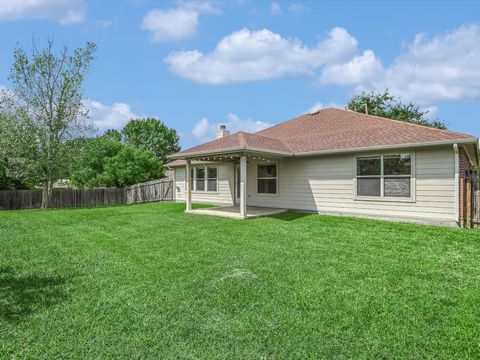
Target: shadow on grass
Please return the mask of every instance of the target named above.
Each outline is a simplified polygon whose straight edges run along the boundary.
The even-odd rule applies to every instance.
[[[68,278],[54,276],[24,275],[16,275],[12,268],[8,267],[4,267],[0,269],[0,318],[13,323],[19,322],[24,318],[37,311],[54,305],[68,298],[69,294],[66,288],[70,281]]]
[[[310,216],[315,215],[314,213],[302,212],[290,211],[289,211],[281,213],[267,216],[267,218],[271,218],[284,221],[293,221],[301,219]]]

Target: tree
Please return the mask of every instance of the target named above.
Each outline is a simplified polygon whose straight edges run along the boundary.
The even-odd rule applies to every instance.
[[[89,42],[85,47],[74,50],[71,55],[65,46],[60,54],[54,54],[53,41],[49,41],[45,49],[38,49],[34,41],[32,53],[29,57],[24,50],[18,47],[14,51],[14,61],[9,79],[12,83],[14,96],[20,110],[26,115],[13,117],[11,124],[17,133],[22,129],[27,129],[31,140],[30,145],[35,156],[19,156],[26,164],[32,168],[32,179],[38,179],[43,185],[42,208],[48,208],[51,198],[54,181],[66,176],[69,166],[69,149],[66,145],[67,141],[86,133],[91,127],[87,122],[88,112],[82,105],[84,94],[82,85],[94,56],[96,45]],[[26,145],[23,141],[21,146]],[[29,152],[25,151],[23,155]]]
[[[20,189],[31,188],[38,184],[40,177],[39,156],[32,124],[25,110],[19,107],[15,97],[8,91],[2,90],[0,93],[0,189]]]
[[[424,111],[420,110],[418,105],[412,102],[405,104],[398,99],[391,95],[387,89],[382,93],[376,93],[375,91],[367,92],[362,92],[352,97],[352,99],[346,104],[346,109],[362,113],[368,112],[368,114],[407,122],[440,129],[447,129],[446,124],[438,120],[431,121],[427,118],[428,110]]]
[[[106,130],[102,136],[102,137],[120,142],[122,141],[122,137],[121,133],[117,130],[113,129],[110,129]]]
[[[124,145],[119,141],[108,136],[103,135],[92,139],[88,139],[84,147],[78,152],[70,179],[75,186],[85,188],[89,188],[102,186],[111,187],[121,187],[159,178],[163,176],[162,162],[149,150],[141,148],[136,148],[130,145]]]
[[[126,144],[139,148],[144,148],[151,151],[160,159],[165,163],[167,159],[167,155],[180,151],[179,138],[175,129],[169,128],[160,120],[152,118],[147,118],[145,119],[133,119],[128,122],[122,130],[123,140]]]
[[[104,171],[105,165],[108,159],[116,156],[123,146],[120,141],[116,141],[105,137],[99,137],[91,139],[85,139],[86,143],[79,151],[74,159],[70,179],[73,185],[84,188],[89,188],[97,186],[107,186],[107,184],[103,184],[99,177]]]
[[[163,165],[151,150],[139,148],[129,145],[125,145],[114,157],[107,159],[103,173],[99,177],[105,186],[123,187],[163,177]]]

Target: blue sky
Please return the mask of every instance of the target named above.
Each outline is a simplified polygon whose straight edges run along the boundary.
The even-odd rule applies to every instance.
[[[12,50],[17,43],[28,50],[34,36],[41,43],[52,37],[58,46],[67,45],[71,50],[93,40],[98,46],[97,58],[85,83],[86,105],[100,132],[107,128],[121,128],[130,117],[156,116],[180,133],[182,146],[187,147],[211,139],[218,123],[226,123],[231,130],[255,131],[286,120],[315,107],[342,106],[356,91],[389,88],[396,95],[407,101],[412,100],[431,110],[431,116],[445,121],[452,130],[480,135],[480,1],[274,1],[172,1],[0,0],[0,86],[9,87],[8,76],[12,61]]]

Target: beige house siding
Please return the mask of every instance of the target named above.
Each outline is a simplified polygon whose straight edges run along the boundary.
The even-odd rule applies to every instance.
[[[355,155],[347,155],[286,160],[278,160],[278,195],[262,195],[256,193],[256,163],[250,162],[248,172],[248,189],[249,195],[248,204],[297,209],[319,212],[398,217],[434,219],[449,221],[455,221],[454,151],[449,147],[415,151],[415,202],[405,202],[378,200],[355,200],[354,175],[354,167]]]
[[[247,189],[248,195],[247,204],[251,206],[259,206],[294,209],[324,213],[342,214],[407,219],[423,219],[430,222],[455,223],[455,183],[454,152],[451,146],[433,148],[413,149],[408,152],[414,155],[414,185],[412,189],[414,196],[412,201],[365,200],[355,199],[355,157],[362,154],[350,154],[331,156],[311,157],[277,160],[278,179],[276,195],[257,194],[256,167],[257,161],[249,160],[248,166]],[[192,201],[219,204],[232,204],[234,195],[234,169],[231,163],[219,165],[219,194],[204,194],[192,193]],[[177,168],[176,173],[177,200],[185,202],[185,168]],[[404,148],[401,153],[407,152]]]
[[[192,202],[198,203],[215,204],[232,204],[234,191],[233,187],[234,185],[234,167],[232,163],[222,163],[214,165],[218,167],[218,177],[217,192],[192,192]],[[175,187],[176,191],[175,196],[176,201],[184,202],[186,199],[185,167],[177,167],[175,170]]]

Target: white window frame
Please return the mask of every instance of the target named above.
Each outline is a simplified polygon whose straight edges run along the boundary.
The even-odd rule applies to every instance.
[[[193,172],[193,176],[191,178],[192,182],[193,182],[191,186],[191,191],[195,193],[199,193],[218,194],[219,190],[219,169],[218,165],[195,165],[197,166],[192,166],[191,168]],[[203,179],[204,183],[204,190],[197,190],[196,187],[197,183],[197,179],[196,177],[197,173],[196,169],[198,168],[203,168],[205,172],[205,178]],[[216,189],[215,191],[211,190],[209,192],[208,187],[208,180],[216,180],[217,184]],[[216,168],[216,178],[208,178],[208,168]]]
[[[416,180],[415,152],[409,151],[397,151],[397,152],[366,154],[361,154],[353,157],[353,174],[354,196],[354,200],[365,201],[395,202],[416,202]],[[400,154],[410,155],[411,161],[411,171],[410,175],[384,175],[384,157],[396,155],[402,155]],[[384,197],[384,178],[406,178],[410,176],[410,197]],[[366,196],[358,195],[357,178],[380,178],[380,196]],[[380,175],[357,175],[357,164],[359,158],[380,158],[381,164],[381,171]]]
[[[278,196],[279,194],[279,180],[278,182],[279,174],[279,166],[277,161],[271,161],[269,162],[257,162],[255,165],[256,176],[255,187],[255,191],[256,195],[261,196]],[[276,193],[259,193],[258,190],[258,180],[270,180],[275,178],[276,182]],[[276,177],[259,177],[258,174],[258,167],[262,165],[275,165],[276,167]]]

